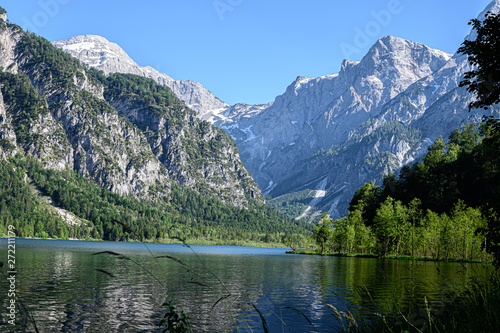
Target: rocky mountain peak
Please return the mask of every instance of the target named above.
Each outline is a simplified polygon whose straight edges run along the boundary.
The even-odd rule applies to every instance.
[[[307,88],[308,86],[308,82],[312,80],[312,78],[300,76],[298,76],[294,82],[287,88],[287,90],[292,89],[293,89],[294,92],[296,96],[297,95],[299,90],[304,87]]]
[[[413,81],[430,74],[442,67],[444,63],[448,61],[452,55],[442,51],[433,49],[423,44],[392,36],[385,36],[377,41],[371,48],[359,64],[363,73],[370,72],[377,76],[383,76],[390,79],[396,79],[395,75]]]
[[[500,12],[500,0],[493,0],[477,17],[478,20],[483,21],[485,17],[488,12],[493,13],[495,14]],[[475,40],[477,36],[477,34],[473,29],[465,39],[468,40]]]
[[[345,59],[344,59],[341,64],[341,71],[344,71],[350,69],[348,68],[352,68],[360,62],[358,61],[352,61]]]
[[[117,44],[109,41],[103,37],[95,35],[83,35],[73,37],[67,40],[57,41],[52,42],[53,45],[67,52],[81,61],[106,73],[123,73],[134,74],[145,77],[152,78],[160,84],[168,86],[172,91],[192,109],[198,113],[200,118],[210,118],[207,114],[216,110],[225,109],[229,106],[216,97],[198,82],[175,80],[166,74],[160,72],[150,66],[143,67],[134,62],[122,48]]]
[[[103,71],[107,74],[117,72],[121,73],[144,74],[137,68],[139,67],[118,44],[109,41],[104,37],[96,35],[79,35],[66,40],[58,41],[54,41],[53,45],[64,50],[88,65],[95,67]],[[167,80],[173,81],[174,80],[165,75]],[[151,70],[150,66],[148,69]]]

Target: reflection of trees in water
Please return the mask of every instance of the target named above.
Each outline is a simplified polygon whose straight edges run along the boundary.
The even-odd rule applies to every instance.
[[[359,289],[366,288],[377,305],[389,310],[395,300],[405,305],[413,297],[437,299],[445,286],[456,288],[465,283],[469,277],[481,273],[482,265],[466,264],[467,270],[457,263],[442,263],[312,256],[204,255],[199,256],[203,263],[193,254],[172,254],[190,268],[169,259],[158,259],[158,263],[147,253],[125,253],[148,269],[164,283],[165,289],[143,270],[129,260],[121,260],[111,256],[92,256],[90,252],[47,250],[25,250],[18,253],[21,265],[19,289],[25,297],[41,331],[80,331],[85,330],[99,332],[154,330],[166,310],[160,305],[168,299],[180,303],[184,311],[190,316],[194,331],[232,331],[233,316],[245,332],[243,318],[252,327],[261,327],[260,317],[250,303],[254,304],[269,322],[270,329],[281,329],[282,324],[278,316],[291,327],[310,327],[303,314],[317,327],[329,329],[337,324],[326,304],[331,304],[341,311],[347,308],[360,311],[362,307],[373,308],[369,297]],[[211,272],[225,284],[231,296],[217,303],[220,298],[229,294]],[[99,272],[96,268],[109,272],[112,276]]]
[[[378,312],[388,312],[394,309],[409,306],[423,306],[425,297],[433,303],[440,304],[452,294],[459,292],[464,288],[470,278],[486,272],[489,268],[480,264],[442,263],[432,262],[368,259],[370,258],[350,258],[326,257],[320,266],[322,269],[320,281],[326,299],[335,295],[347,301],[342,303],[347,306],[351,303],[351,310],[355,309],[367,313],[374,312],[376,307]]]

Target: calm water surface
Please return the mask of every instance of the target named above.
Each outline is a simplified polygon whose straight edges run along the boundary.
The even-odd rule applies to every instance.
[[[292,255],[285,253],[285,249],[216,246],[194,246],[128,243],[16,239],[17,291],[22,302],[34,318],[40,332],[159,332],[158,324],[167,310],[161,304],[169,300],[183,308],[190,318],[194,332],[263,332],[260,312],[272,332],[330,332],[340,327],[327,303],[342,311],[347,309],[361,317],[389,309],[395,303],[406,304],[411,294],[423,300],[424,295],[437,305],[451,291],[460,289],[470,277],[485,274],[488,268],[480,264],[471,264],[420,262],[416,263],[405,261]],[[0,283],[0,301],[3,307],[0,330],[5,329],[8,281],[2,276]],[[7,262],[7,239],[0,239],[0,261]],[[113,251],[126,257],[120,257],[109,254],[94,254],[102,251]],[[157,259],[153,256],[171,256]],[[5,274],[7,270],[4,266],[1,270]]]

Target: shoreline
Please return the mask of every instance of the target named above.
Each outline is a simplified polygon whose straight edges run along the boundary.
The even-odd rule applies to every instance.
[[[402,256],[388,255],[390,256],[381,256],[373,254],[364,254],[332,253],[322,253],[307,251],[285,251],[286,254],[309,255],[328,256],[340,257],[361,258],[381,259],[402,260],[428,261],[441,262],[448,262],[471,263],[478,263],[491,264],[494,262],[489,260],[469,259],[445,258],[422,257]]]
[[[16,237],[16,239],[43,240],[53,240],[76,241],[103,242],[128,243],[160,244],[171,245],[177,244],[196,245],[224,246],[235,246],[248,247],[267,248],[271,248],[290,249],[285,245],[274,243],[247,242],[245,241],[216,241],[202,240],[190,239],[185,241],[187,242],[182,242],[176,239],[165,239],[161,241],[155,241],[147,240],[143,241],[133,240],[123,241],[119,241],[96,239],[87,239],[65,238],[50,238],[28,237]],[[0,239],[8,239],[8,236],[0,236]]]

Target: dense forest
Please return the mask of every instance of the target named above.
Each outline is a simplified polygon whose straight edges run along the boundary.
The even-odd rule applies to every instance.
[[[333,251],[348,253],[374,253],[378,255],[406,255],[450,259],[494,259],[496,264],[500,264],[500,119],[485,116],[478,129],[473,123],[453,131],[446,143],[441,136],[430,148],[422,161],[411,166],[405,166],[400,170],[399,177],[391,173],[384,178],[382,187],[367,183],[357,190],[351,201],[348,216],[332,221],[326,215],[315,225],[314,233],[323,253],[328,246]],[[474,19],[469,23],[476,32],[476,40],[465,40],[457,52],[467,55],[472,70],[465,73],[460,85],[475,95],[468,108],[487,108],[500,102],[500,46],[499,39],[500,15],[487,12],[484,20]]]
[[[415,256],[450,259],[488,259],[493,258],[487,252],[494,253],[498,251],[498,223],[500,180],[500,174],[498,170],[500,139],[497,120],[485,119],[478,129],[474,123],[453,131],[446,142],[441,137],[430,147],[422,161],[402,168],[398,176],[390,174],[385,177],[382,186],[375,186],[373,182],[367,183],[357,190],[352,199],[348,215],[341,219],[331,220],[325,215],[315,226],[316,241],[321,245],[321,252],[362,253],[371,253],[379,255]]]
[[[170,242],[174,241],[219,244],[265,244],[286,245],[290,240],[309,238],[312,228],[309,224],[284,217],[265,204],[257,186],[239,160],[235,143],[225,131],[197,119],[195,114],[168,87],[160,85],[151,79],[129,74],[112,74],[107,76],[54,47],[50,42],[11,23],[4,23],[4,33],[16,36],[15,61],[6,68],[0,68],[1,93],[5,114],[0,116],[0,230],[0,236],[6,236],[6,225],[14,225],[18,237],[65,238],[125,241],[132,240]],[[149,182],[141,194],[119,195],[110,179],[116,181],[129,170],[121,170],[117,160],[125,154],[132,156],[126,165],[139,171],[144,169],[144,164],[157,158],[158,179]],[[85,170],[85,163],[78,165],[71,160],[71,148],[78,150],[81,145],[96,157],[96,170]],[[116,104],[135,107],[143,117],[138,119],[128,115],[125,107],[121,113],[115,109]],[[116,134],[111,126],[113,121],[136,138],[135,142]],[[20,69],[14,74],[11,69],[17,65]]]
[[[106,189],[98,187],[92,180],[85,178],[73,171],[56,171],[43,168],[36,159],[15,157],[8,162],[0,161],[0,234],[6,235],[6,225],[14,225],[18,237],[40,237],[89,239],[122,241],[126,240],[157,241],[185,241],[223,243],[246,243],[254,242],[286,244],[289,239],[306,238],[311,230],[307,224],[289,219],[277,213],[276,210],[264,205],[251,207],[247,209],[225,204],[220,200],[202,195],[185,187],[173,184],[171,196],[160,199],[155,203],[129,196],[121,196]],[[50,204],[43,201],[44,197],[55,206],[64,209],[63,213],[58,213]],[[64,214],[72,216],[73,223],[67,223],[68,219]]]

